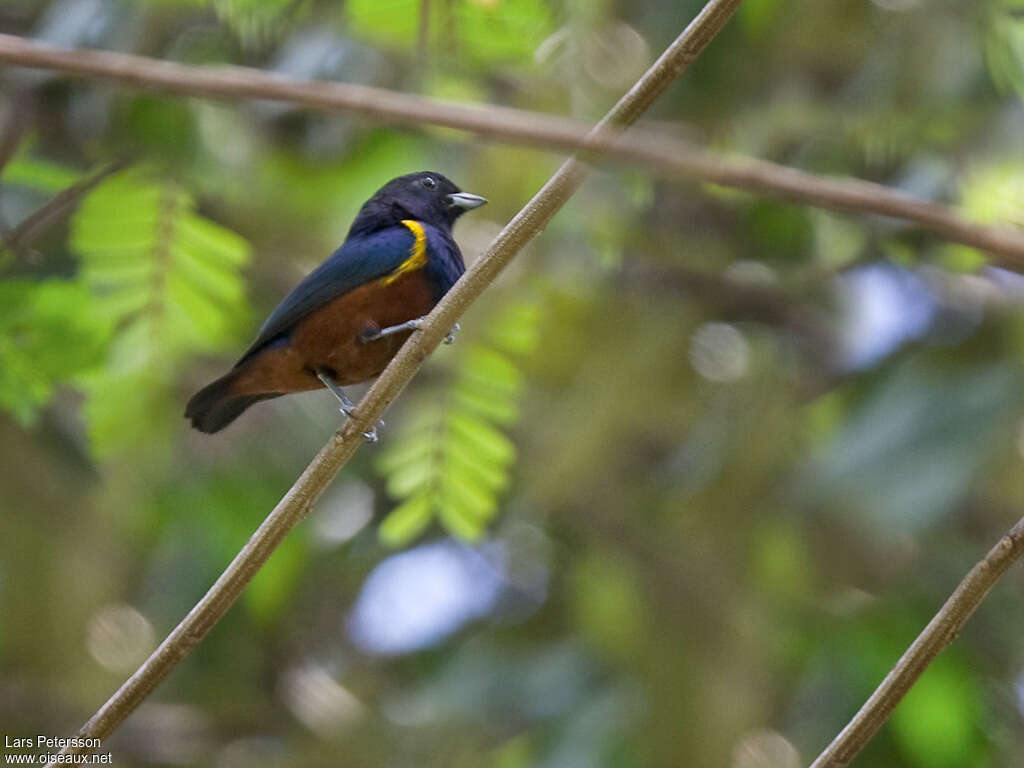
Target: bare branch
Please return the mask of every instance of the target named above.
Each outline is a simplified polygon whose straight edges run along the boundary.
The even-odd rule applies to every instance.
[[[31,98],[26,94],[16,92],[7,99],[0,113],[3,125],[0,131],[0,173],[14,155],[29,124],[32,111]]]
[[[90,175],[83,178],[60,192],[26,217],[0,239],[0,255],[8,249],[17,252],[31,244],[44,227],[68,215],[75,207],[84,195],[105,179],[130,165],[130,160],[118,160],[107,165]]]
[[[1024,518],[1022,518],[969,572],[939,611],[919,635],[882,682],[849,723],[813,763],[811,768],[841,768],[848,765],[875,735],[901,700],[940,652],[956,638],[967,621],[992,588],[1008,569],[1024,552]]]
[[[418,25],[416,47],[416,58],[418,67],[421,73],[425,71],[428,63],[430,23],[431,5],[430,0],[420,0],[419,8]]]
[[[579,121],[499,106],[476,107],[347,83],[298,81],[273,73],[245,67],[199,67],[127,54],[89,50],[62,50],[15,36],[0,35],[0,63],[57,70],[73,76],[111,80],[138,87],[182,95],[234,100],[253,98],[286,101],[312,109],[353,111],[386,122],[415,127],[431,124],[469,131],[483,137],[546,149],[574,150],[583,146],[588,127]],[[587,137],[589,151],[639,164],[663,175],[696,179],[840,211],[879,214],[906,220],[949,240],[984,250],[998,257],[1003,265],[1024,266],[1024,232],[1005,226],[988,226],[970,222],[949,206],[919,200],[882,185],[840,177],[826,177],[752,158],[728,159],[647,130],[622,140],[615,136]]]
[[[362,435],[398,395],[469,304],[478,298],[505,266],[539,232],[581,184],[587,170],[580,161],[570,158],[499,234],[495,240],[430,314],[421,331],[412,335],[360,403],[355,417],[338,430],[321,450],[202,599],[141,666],[78,732],[82,737],[106,738],[183,659],[184,659],[226,612],[288,533],[304,517],[334,477],[363,443]],[[709,0],[705,8],[583,141],[600,140],[619,134],[642,114],[663,90],[695,59],[729,19],[742,0]],[[70,748],[60,754],[81,751]]]

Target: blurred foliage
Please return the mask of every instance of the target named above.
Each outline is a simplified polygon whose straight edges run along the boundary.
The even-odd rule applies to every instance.
[[[82,384],[87,397],[85,412],[93,445],[100,455],[128,447],[154,434],[160,399],[167,400],[166,374],[191,353],[219,351],[238,339],[238,318],[247,316],[243,282],[238,270],[248,259],[248,244],[235,234],[195,214],[192,197],[174,182],[154,180],[144,172],[123,172],[102,183],[82,201],[73,218],[69,245],[80,258],[79,280],[89,290],[94,304],[90,311],[117,327],[104,368],[84,374]]]
[[[543,0],[503,0],[497,3],[484,0],[454,3],[437,2],[429,18],[427,32],[430,39],[454,39],[452,48],[446,50],[446,57],[454,55],[462,66],[484,67],[502,63],[520,63],[528,61],[542,41],[552,32],[551,10]],[[368,41],[384,44],[407,55],[415,50],[420,27],[421,0],[351,0],[345,5],[353,33]],[[445,61],[446,67],[455,63]]]
[[[851,716],[960,579],[1022,510],[1024,281],[972,249],[939,241],[892,219],[834,214],[616,165],[601,168],[465,317],[454,347],[442,347],[387,415],[380,446],[365,446],[209,637],[109,742],[117,765],[314,766],[459,766],[535,767],[726,765],[736,768],[806,765]],[[276,102],[219,103],[171,97],[39,70],[3,69],[2,105],[24,118],[18,133],[0,120],[0,142],[17,148],[0,172],[0,233],[7,233],[70,187],[116,161],[131,161],[0,255],[0,721],[11,734],[70,734],[200,597],[340,422],[325,391],[263,402],[215,437],[191,432],[180,415],[189,395],[233,363],[267,312],[343,238],[358,206],[391,176],[430,167],[491,202],[459,222],[455,234],[470,262],[558,165],[559,154],[484,142],[444,128],[400,129],[343,113],[317,114]],[[693,141],[818,172],[861,177],[957,206],[975,220],[1020,226],[1023,211],[1024,21],[1019,2],[744,0],[736,19],[656,105],[649,118]],[[0,30],[64,46],[120,50],[196,64],[243,64],[298,78],[337,80],[596,120],[702,6],[700,2],[539,0],[4,0]],[[908,696],[858,763],[886,768],[1016,765],[1022,752],[1023,614],[1016,568]]]
[[[4,306],[0,320],[0,404],[23,424],[31,423],[39,408],[49,402],[58,383],[94,366],[100,361],[110,330],[109,323],[99,316],[89,294],[79,284],[58,280],[36,282],[12,280],[0,283],[0,305]]]
[[[407,544],[424,530],[435,515],[452,535],[470,542],[478,540],[498,510],[498,494],[508,485],[510,465],[515,456],[515,447],[500,429],[518,421],[524,376],[507,355],[511,353],[521,357],[530,354],[537,345],[538,306],[532,303],[509,304],[492,322],[491,346],[474,345],[461,350],[449,391],[441,394],[426,395],[400,433],[381,456],[377,466],[386,477],[388,494],[402,503],[390,513],[379,529],[382,540],[392,546]]]

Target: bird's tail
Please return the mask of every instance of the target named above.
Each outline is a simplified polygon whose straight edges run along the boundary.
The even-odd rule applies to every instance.
[[[193,427],[202,432],[209,433],[217,432],[226,427],[242,414],[248,407],[259,401],[276,397],[279,393],[269,393],[249,395],[240,395],[232,393],[232,387],[238,374],[235,370],[209,384],[194,395],[186,405],[185,417],[191,420]]]

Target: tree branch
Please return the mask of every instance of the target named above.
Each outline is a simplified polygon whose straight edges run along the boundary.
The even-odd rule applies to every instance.
[[[353,111],[385,122],[415,127],[431,124],[469,131],[483,137],[545,149],[576,150],[585,145],[591,152],[636,163],[663,175],[706,181],[834,210],[886,215],[911,222],[944,238],[983,250],[1000,257],[1000,264],[1024,267],[1024,232],[1007,226],[989,226],[970,222],[951,207],[919,200],[882,185],[840,177],[826,177],[753,158],[727,159],[648,130],[619,141],[617,136],[588,137],[586,125],[579,121],[499,106],[477,107],[428,99],[378,88],[335,82],[294,80],[281,75],[244,67],[199,67],[127,54],[92,50],[62,50],[12,35],[0,35],[0,63],[57,70],[72,76],[112,80],[125,84],[174,94],[233,100],[252,98],[285,101],[313,109]]]
[[[193,649],[226,612],[291,529],[302,520],[333,478],[363,443],[362,433],[378,420],[387,406],[395,399],[469,304],[476,300],[525,244],[535,237],[581,184],[587,169],[578,159],[568,159],[546,184],[506,226],[491,245],[429,315],[421,331],[409,338],[357,407],[357,415],[334,434],[206,594],[151,655],[79,731],[80,736],[105,739]],[[742,0],[709,0],[701,12],[620,101],[584,138],[583,146],[616,136],[641,115],[664,89],[698,56],[729,19]],[[61,754],[82,751],[71,747]]]
[[[108,177],[126,168],[131,164],[131,160],[123,159],[108,164],[92,174],[81,179],[58,193],[52,198],[27,216],[0,239],[0,256],[8,249],[17,252],[27,247],[35,240],[42,228],[68,215],[80,201],[83,196]]]
[[[14,155],[20,143],[22,137],[30,121],[31,111],[31,100],[24,94],[16,92],[6,100],[6,102],[0,111],[3,124],[0,130],[0,173]]]
[[[956,638],[966,622],[999,579],[1024,552],[1024,518],[1022,518],[972,569],[854,717],[814,762],[810,768],[841,768],[848,765],[875,735],[901,700],[940,652]]]
[[[416,46],[416,58],[417,66],[421,74],[425,72],[428,64],[431,2],[428,0],[420,0],[418,15],[418,24]]]

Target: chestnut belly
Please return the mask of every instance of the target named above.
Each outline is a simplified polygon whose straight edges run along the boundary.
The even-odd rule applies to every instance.
[[[406,331],[371,341],[360,340],[366,333],[402,323],[428,313],[434,306],[434,290],[421,268],[390,279],[380,279],[347,292],[303,318],[290,333],[286,343],[267,348],[245,362],[232,389],[237,394],[289,393],[322,388],[322,384],[316,375],[316,370],[327,370],[341,386],[365,381],[380,374],[410,334]]]

